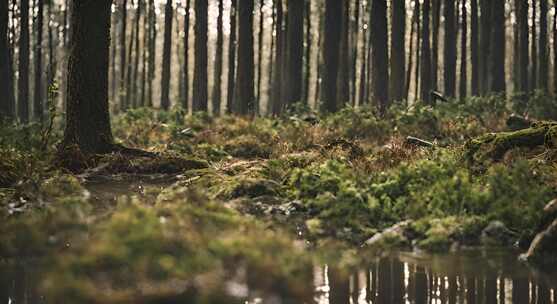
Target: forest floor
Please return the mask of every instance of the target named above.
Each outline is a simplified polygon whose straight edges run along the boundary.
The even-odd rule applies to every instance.
[[[351,263],[359,257],[354,249],[380,251],[400,247],[435,252],[443,252],[476,246],[512,246],[517,242],[530,242],[544,214],[544,206],[556,196],[557,174],[554,149],[545,144],[512,149],[496,159],[473,149],[475,139],[487,133],[506,131],[510,111],[502,98],[472,98],[465,102],[440,104],[435,108],[420,106],[405,110],[394,107],[384,119],[379,119],[367,108],[347,108],[336,114],[323,116],[301,109],[277,119],[226,117],[216,119],[201,114],[183,118],[181,111],[159,112],[147,109],[132,110],[113,119],[113,131],[120,144],[159,153],[157,158],[108,155],[86,160],[88,169],[73,173],[55,166],[55,143],[61,135],[54,131],[48,143],[37,125],[4,127],[0,139],[0,216],[5,219],[0,224],[0,256],[4,258],[47,257],[54,270],[42,285],[52,298],[78,297],[93,303],[129,301],[133,294],[123,282],[159,282],[178,279],[193,282],[228,263],[244,263],[270,276],[279,276],[307,266],[307,248],[338,246],[349,249],[326,257]],[[167,284],[151,285],[153,296],[172,292]],[[104,299],[96,292],[100,288],[109,291],[110,299]],[[278,270],[269,266],[277,261],[288,266]],[[301,275],[294,280],[308,280]],[[296,281],[288,283],[295,289]]]

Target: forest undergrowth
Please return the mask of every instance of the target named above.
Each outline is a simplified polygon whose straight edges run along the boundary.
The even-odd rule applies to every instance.
[[[117,286],[133,275],[135,281],[160,282],[179,279],[194,284],[201,274],[221,273],[231,265],[246,264],[272,276],[286,276],[269,266],[278,260],[289,267],[279,270],[290,273],[307,266],[306,248],[340,244],[353,254],[333,257],[348,263],[357,258],[352,249],[363,247],[372,250],[404,247],[439,252],[474,246],[513,246],[514,241],[530,240],[543,215],[543,207],[556,195],[557,175],[554,146],[541,144],[535,147],[510,147],[501,158],[478,157],[470,149],[472,141],[493,132],[509,131],[508,121],[512,113],[527,113],[531,121],[556,119],[557,114],[545,111],[553,99],[534,96],[529,103],[512,102],[496,96],[443,103],[434,106],[395,106],[381,119],[368,107],[346,108],[335,114],[322,115],[300,106],[279,118],[210,117],[205,114],[184,115],[180,109],[164,112],[143,108],[129,111],[113,118],[113,131],[118,143],[156,153],[157,157],[126,157],[116,154],[84,158],[79,172],[62,169],[56,165],[56,143],[62,135],[55,132],[45,139],[39,125],[8,125],[1,128],[0,147],[0,256],[6,258],[49,256],[56,269],[42,285],[54,298],[72,295],[94,303],[130,301],[134,295],[127,286]],[[118,198],[115,204],[96,199],[88,184],[100,180],[136,180],[154,174],[171,177],[172,182],[163,188],[143,182],[141,190]],[[487,238],[482,233],[494,220],[502,223],[508,238]],[[99,283],[104,281],[103,289],[110,290],[110,299],[95,298]],[[168,284],[155,285],[153,295],[165,294]],[[404,226],[403,233],[380,234]],[[195,297],[219,297],[214,294],[196,294]],[[407,140],[408,135],[423,141]],[[294,291],[297,283],[288,281]],[[290,242],[294,234],[300,241]]]

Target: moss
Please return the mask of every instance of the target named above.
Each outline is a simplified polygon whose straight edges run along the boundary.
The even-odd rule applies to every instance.
[[[268,142],[261,142],[257,137],[248,135],[243,135],[227,142],[224,147],[224,150],[231,155],[235,157],[244,158],[269,158],[272,152],[272,148]]]

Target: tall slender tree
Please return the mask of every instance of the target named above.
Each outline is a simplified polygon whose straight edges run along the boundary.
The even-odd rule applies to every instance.
[[[389,90],[391,98],[395,101],[401,101],[405,98],[404,94],[405,82],[405,50],[406,12],[405,1],[391,0],[391,7],[392,20],[391,31],[391,40],[390,73],[391,77],[389,79],[390,81]]]
[[[30,45],[29,40],[29,0],[22,0],[20,3],[20,23],[19,46],[19,64],[18,94],[17,103],[18,101],[18,112],[19,120],[23,123],[27,123],[29,120],[29,49]]]
[[[547,92],[548,88],[548,69],[549,65],[548,56],[548,26],[547,22],[548,8],[548,0],[540,0],[540,22],[539,45],[539,54],[538,56],[540,61],[539,70],[539,77],[538,75],[539,83],[539,88],[545,92]]]
[[[372,74],[372,83],[374,100],[376,103],[380,114],[384,114],[388,108],[389,100],[388,88],[389,84],[388,57],[387,10],[387,0],[372,0],[371,15],[371,22],[370,26],[371,34],[372,62],[373,67]]]
[[[286,62],[287,66],[287,82],[286,101],[289,105],[302,100],[303,78],[304,37],[304,19],[305,1],[300,0],[298,1],[287,1],[287,7],[288,11],[287,20],[287,58]]]
[[[460,67],[459,98],[464,99],[467,95],[468,71],[467,66],[468,60],[467,56],[468,52],[468,24],[467,19],[468,17],[466,5],[466,1],[461,0],[461,12],[460,16],[461,20],[461,42],[460,46],[461,48],[460,57],[461,55]]]
[[[135,108],[139,105],[138,95],[139,89],[138,85],[139,85],[138,77],[139,73],[140,46],[140,23],[141,15],[143,8],[143,0],[137,0],[137,5],[134,20],[134,33],[135,31],[134,40],[134,53],[132,74],[131,77],[132,81],[130,99],[132,107]]]
[[[538,56],[537,47],[537,1],[532,1],[532,5],[531,28],[531,40],[530,44],[531,48],[531,60],[530,79],[530,83],[529,87],[534,91],[537,87],[538,63],[537,54]]]
[[[70,20],[71,28],[68,67],[67,106],[66,121],[63,140],[60,146],[61,151],[74,145],[86,153],[106,153],[114,150],[113,139],[110,124],[108,105],[108,78],[110,35],[110,14],[111,0],[99,0],[85,1],[73,0]]]
[[[270,43],[268,63],[269,68],[268,75],[267,106],[266,110],[267,114],[272,113],[272,108],[273,86],[274,64],[275,42],[275,37],[274,39],[276,28],[276,5],[275,0],[271,0],[272,5],[271,6],[271,20]]]
[[[170,68],[172,52],[171,53],[172,39],[173,9],[172,0],[167,0],[165,7],[164,39],[163,46],[162,66],[161,83],[161,100],[160,105],[163,110],[169,110],[170,106],[169,92],[170,90]]]
[[[364,6],[365,7],[364,11],[362,15],[362,23],[367,25],[361,29],[363,38],[361,50],[360,76],[359,85],[359,93],[358,99],[359,105],[365,104],[367,99],[366,93],[367,85],[366,87],[367,71],[368,69],[367,64],[368,60],[367,56],[368,52],[367,53],[368,45],[368,34],[367,32],[368,28],[367,24],[368,20],[367,7],[369,7],[369,3],[368,5]]]
[[[207,83],[208,79],[207,70],[208,59],[207,54],[208,12],[208,0],[195,0],[195,23],[194,27],[195,37],[194,41],[195,45],[195,55],[194,53],[195,60],[194,69],[192,109],[194,111],[207,111],[208,105],[208,92]]]
[[[480,67],[480,90],[483,95],[489,91],[489,61],[491,48],[490,47],[490,43],[492,28],[491,9],[492,5],[490,0],[479,0],[481,16],[480,14],[480,54],[482,54],[479,59]]]
[[[262,77],[263,56],[264,54],[263,50],[264,40],[263,42],[264,36],[264,21],[265,17],[264,10],[265,2],[264,0],[260,0],[259,7],[259,20],[258,43],[258,55],[257,72],[256,101],[255,103],[256,107],[255,111],[258,115],[260,113],[261,101]]]
[[[149,33],[148,29],[149,27],[148,9],[145,0],[139,0],[143,2],[144,11],[143,16],[143,32],[142,49],[141,54],[142,52],[141,65],[141,79],[140,83],[141,85],[140,90],[139,107],[145,107],[146,105],[147,79],[147,75],[148,55]]]
[[[413,67],[414,43],[415,34],[419,16],[419,0],[414,0],[414,9],[412,13],[410,28],[409,46],[408,59],[408,65],[406,70],[405,91],[405,98],[407,101],[409,96],[410,90],[410,86],[411,78]]]
[[[189,76],[189,44],[190,16],[191,4],[191,0],[186,0],[184,22],[184,35],[183,39],[184,49],[184,65],[182,71],[184,73],[183,78],[184,83],[183,88],[184,91],[182,95],[183,99],[182,98],[181,103],[182,107],[187,113],[189,105],[189,83],[190,85]]]
[[[228,67],[227,90],[227,107],[226,105],[227,112],[231,112],[233,107],[235,94],[234,93],[235,84],[236,76],[236,52],[237,42],[236,38],[237,34],[237,20],[238,22],[237,14],[238,0],[231,0],[230,15],[230,30],[229,37],[228,60]]]
[[[440,30],[441,8],[441,0],[432,0],[432,35],[431,60],[432,64],[431,73],[431,86],[434,90],[438,90],[438,85],[439,55],[439,44]]]
[[[528,11],[529,7],[527,1],[517,0],[514,2],[517,7],[518,14],[517,18],[518,26],[518,36],[519,46],[518,50],[519,54],[518,70],[519,82],[518,92],[527,93],[529,92],[528,76],[529,56],[529,38],[528,15]]]
[[[350,91],[350,50],[349,52],[350,44],[350,36],[349,32],[350,28],[350,2],[344,2],[342,8],[341,31],[339,63],[339,72],[337,76],[337,100],[343,105],[349,102],[350,94],[349,89]]]
[[[359,35],[361,30],[360,26],[361,12],[360,14],[361,7],[360,0],[356,0],[354,4],[354,13],[355,17],[353,18],[351,30],[351,48],[352,52],[351,54],[350,77],[350,104],[355,107],[356,103],[356,97],[357,91],[356,87],[357,81],[357,67],[359,44]]]
[[[43,76],[43,65],[42,61],[43,57],[42,47],[43,41],[43,31],[44,9],[44,0],[38,0],[37,5],[37,14],[35,27],[36,35],[36,39],[34,57],[35,62],[34,77],[34,93],[33,97],[34,103],[34,118],[40,122],[44,121],[43,120]]]
[[[312,59],[311,61],[312,49],[312,29],[311,6],[311,0],[305,0],[305,15],[306,37],[305,60],[304,90],[303,88],[304,93],[303,100],[306,105],[309,104],[309,96],[311,73]]]
[[[557,14],[554,14],[553,19],[553,63],[554,61],[553,70],[553,87],[554,95],[557,95]],[[557,2],[555,5],[555,9],[557,9]]]
[[[149,0],[149,11],[148,15],[149,21],[148,33],[149,37],[149,44],[148,48],[149,50],[148,67],[147,96],[147,106],[153,106],[153,84],[155,76],[156,62],[156,39],[157,35],[156,26],[156,20],[155,5],[154,0]]]
[[[422,28],[421,58],[421,100],[427,104],[429,104],[431,100],[430,97],[430,92],[432,88],[431,81],[431,60],[430,37],[430,20],[431,0],[424,0],[423,5]]]
[[[241,0],[238,4],[239,22],[238,57],[238,70],[235,93],[234,113],[242,115],[254,115],[254,105],[255,100],[254,93],[254,48],[253,25],[253,20],[254,0]]]
[[[126,78],[127,60],[127,56],[126,52],[127,48],[126,46],[127,28],[127,12],[128,0],[123,0],[120,8],[121,14],[121,26],[119,47],[120,49],[120,72],[119,93],[120,109],[124,110],[126,106]]]
[[[445,20],[444,31],[444,88],[445,94],[449,97],[455,97],[456,75],[456,60],[457,54],[456,50],[457,42],[456,44],[455,11],[455,4],[456,0],[445,0],[444,5],[444,14]]]
[[[284,43],[285,39],[284,26],[284,16],[282,0],[274,0],[276,4],[275,6],[276,14],[275,56],[275,60],[272,92],[271,107],[271,112],[274,116],[280,114],[282,110],[282,88],[284,68],[283,64],[285,60],[284,55]]]
[[[341,26],[338,21],[342,19],[342,6],[345,1],[331,0],[325,0],[325,10],[324,33],[326,33],[324,37],[324,44],[322,48],[324,64],[324,75],[322,85],[322,90],[323,94],[322,98],[323,104],[323,110],[326,112],[336,112],[338,108],[337,97],[337,80],[339,65],[340,44],[339,43],[341,35]]]
[[[213,115],[217,116],[220,114],[221,102],[222,67],[223,63],[223,0],[218,0],[218,6],[217,29],[217,37],[215,54],[214,67],[214,75],[212,101],[212,105]],[[260,58],[261,56],[261,50],[260,52]],[[261,61],[259,65],[261,65]]]
[[[505,4],[501,1],[491,1],[492,8],[491,11],[492,18],[491,45],[491,49],[489,61],[490,63],[490,75],[489,79],[490,81],[489,86],[490,92],[503,93],[506,91],[505,74],[505,56],[506,50],[505,45]]]
[[[479,33],[478,24],[479,20],[478,13],[478,0],[471,0],[471,27],[470,25],[471,33],[470,38],[471,60],[471,95],[475,96],[479,95],[480,91],[480,87],[479,54]]]
[[[0,121],[3,119],[8,119],[13,117],[13,112],[11,96],[13,96],[13,89],[11,72],[10,51],[8,35],[9,13],[9,0],[0,0],[0,91],[3,92],[3,97],[0,101]]]

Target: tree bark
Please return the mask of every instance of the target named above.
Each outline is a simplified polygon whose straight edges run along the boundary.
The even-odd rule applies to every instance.
[[[519,62],[518,66],[519,70],[519,92],[526,94],[529,92],[528,74],[529,58],[529,38],[528,15],[528,11],[529,7],[527,1],[516,0],[515,2],[516,6],[517,4],[518,16],[517,20],[519,29]]]
[[[0,121],[4,119],[9,119],[13,117],[12,99],[13,93],[12,77],[9,42],[8,35],[8,27],[9,13],[8,15],[9,0],[0,0],[0,91],[3,92],[4,97],[0,100]]]
[[[283,65],[285,60],[284,53],[285,49],[284,48],[285,35],[284,30],[284,14],[282,0],[275,0],[276,6],[276,13],[275,58],[272,93],[271,106],[271,113],[274,115],[279,115],[282,111],[282,84],[284,69]]]
[[[189,86],[190,82],[189,73],[190,66],[189,65],[189,38],[190,20],[191,0],[186,0],[186,5],[185,10],[186,8],[184,19],[184,35],[183,39],[184,49],[184,54],[183,76],[184,82],[183,89],[184,91],[182,95],[183,99],[181,101],[182,109],[187,113],[189,106]]]
[[[410,31],[409,47],[408,58],[408,66],[406,70],[405,93],[405,99],[408,101],[410,90],[410,85],[413,66],[414,44],[414,38],[417,25],[418,21],[417,19],[419,15],[419,2],[416,0],[415,5],[413,13],[411,20]]]
[[[532,23],[531,28],[531,37],[532,39],[530,44],[531,48],[531,61],[530,80],[530,84],[529,86],[531,90],[535,90],[538,86],[537,85],[538,65],[538,61],[537,54],[538,56],[537,47],[537,25],[536,27],[537,21],[537,4],[536,6],[537,1],[533,1],[532,6],[532,15],[531,19]]]
[[[430,91],[432,90],[431,81],[431,61],[430,38],[430,10],[431,4],[430,0],[424,0],[423,5],[422,29],[421,62],[421,100],[427,104],[431,104]]]
[[[432,74],[431,82],[431,86],[433,90],[438,90],[439,80],[438,81],[439,59],[439,46],[441,7],[441,0],[433,0],[432,3],[432,39],[432,49],[431,53],[432,61],[431,76]]]
[[[488,0],[479,0],[481,12],[480,21],[480,48],[480,52],[482,55],[479,60],[480,64],[480,90],[482,94],[488,93],[490,89],[490,65],[489,60],[491,57],[490,52],[492,51],[490,44],[493,23],[491,17],[491,13],[492,1]]]
[[[337,78],[337,95],[338,93],[337,99],[340,103],[339,106],[343,106],[349,101],[350,95],[350,59],[349,42],[350,36],[349,32],[350,6],[350,2],[344,2],[342,8],[341,33],[340,45],[339,64],[339,72]],[[388,90],[388,82],[387,84],[386,90]]]
[[[384,115],[389,105],[389,100],[388,87],[389,83],[388,66],[388,45],[387,22],[387,4],[386,0],[372,0],[371,17],[371,22],[370,26],[371,32],[372,63],[373,67],[372,74],[372,81],[374,101],[376,102],[380,115]]]
[[[153,104],[153,84],[155,76],[156,64],[156,39],[157,35],[156,26],[156,20],[155,7],[154,0],[149,0],[149,54],[148,65],[149,65],[147,89],[147,105],[152,108]]]
[[[18,104],[18,110],[19,118],[22,123],[27,123],[29,120],[29,50],[29,0],[22,0],[20,3],[20,22],[19,49],[19,63],[18,96],[17,100]]]
[[[234,92],[236,76],[236,47],[237,41],[236,37],[237,33],[237,14],[238,0],[231,0],[230,17],[230,31],[229,38],[228,61],[227,98],[227,105],[226,109],[229,114],[233,109],[235,93]]]
[[[145,107],[146,103],[145,100],[147,87],[146,83],[147,79],[147,68],[148,56],[147,58],[148,50],[149,37],[148,26],[149,26],[148,19],[148,13],[146,4],[145,0],[138,0],[143,2],[144,9],[143,24],[143,34],[142,47],[141,82],[139,105],[141,107]]]
[[[208,0],[195,0],[195,24],[194,28],[195,36],[194,43],[195,41],[195,57],[193,87],[193,100],[192,109],[194,112],[199,111],[207,111],[208,107],[208,91],[207,84],[208,80],[207,69],[208,62],[207,53],[208,13]]]
[[[253,18],[254,0],[241,0],[238,4],[239,21],[238,58],[238,70],[235,94],[234,113],[242,115],[253,115],[255,110],[254,103],[254,48],[253,25]]]
[[[547,37],[548,29],[547,19],[548,11],[548,0],[540,0],[540,23],[539,46],[539,58],[540,62],[539,69],[539,74],[538,78],[539,82],[539,88],[547,93],[548,91],[548,69],[549,65],[548,58],[548,35]]]
[[[287,66],[286,102],[289,105],[302,101],[303,69],[304,43],[304,14],[305,6],[304,1],[300,0],[296,1],[287,1],[287,6],[288,12],[287,19],[287,58],[286,62]]]
[[[468,49],[467,46],[468,37],[467,18],[466,1],[461,0],[461,50],[460,75],[459,92],[459,97],[462,99],[466,98],[467,94],[467,83],[468,79],[467,72],[467,65],[468,61],[467,54]]]
[[[336,112],[338,108],[337,95],[337,80],[339,65],[340,44],[339,43],[341,35],[341,25],[338,21],[342,19],[342,9],[343,1],[333,0],[326,0],[324,30],[324,46],[322,47],[324,66],[324,75],[322,83],[322,91],[323,111],[331,113]]]
[[[505,4],[501,1],[492,1],[491,16],[492,21],[491,42],[491,50],[489,59],[490,65],[490,92],[495,93],[503,93],[506,91],[505,72],[505,60],[506,52],[505,48],[506,44],[505,33]]]
[[[478,96],[480,92],[480,82],[479,75],[480,77],[479,62],[479,39],[478,24],[479,20],[478,15],[478,0],[471,0],[471,57],[471,92],[472,96]]]
[[[130,98],[132,107],[136,109],[139,103],[138,100],[138,81],[139,69],[140,47],[140,36],[139,34],[141,13],[143,9],[142,0],[137,0],[138,4],[137,5],[135,19],[134,18],[135,26],[134,46],[135,54],[132,75],[132,85],[131,94]]]
[[[406,47],[405,49],[406,12],[405,1],[393,0],[391,2],[392,17],[391,36],[390,79],[390,95],[393,101],[401,101],[404,99],[405,77],[405,55]]]
[[[306,4],[305,13],[306,35],[305,62],[305,69],[304,86],[303,93],[304,91],[303,102],[307,105],[309,105],[309,93],[310,87],[309,85],[311,77],[311,65],[312,43],[312,35],[311,12],[311,0],[305,0],[305,6]]]
[[[217,117],[220,113],[221,103],[221,92],[222,76],[223,54],[223,0],[218,0],[218,6],[217,29],[217,36],[215,56],[214,69],[213,93],[212,96],[212,105],[213,115]],[[260,54],[261,57],[261,51]]]
[[[367,64],[368,60],[367,55],[368,51],[368,28],[362,28],[362,33],[363,39],[361,51],[360,77],[359,87],[359,91],[358,104],[363,105],[367,103],[367,97],[366,93],[367,89],[367,81],[366,83],[368,69]],[[368,11],[369,4],[367,4],[362,15],[362,23],[366,24],[367,18],[369,18]]]
[[[44,111],[43,106],[43,70],[43,66],[42,62],[43,56],[42,48],[43,40],[43,31],[44,9],[44,0],[38,0],[37,5],[37,16],[35,28],[36,34],[36,40],[34,56],[35,61],[34,78],[34,113],[35,119],[42,123],[43,121],[43,115]]]
[[[126,52],[127,48],[126,47],[127,23],[127,8],[128,0],[123,0],[122,4],[121,9],[122,14],[120,38],[120,80],[119,91],[120,109],[124,110],[126,106],[126,90],[127,92],[126,79],[127,59]]]
[[[63,149],[75,145],[83,152],[92,153],[105,153],[113,150],[113,139],[110,124],[108,104],[108,78],[110,34],[110,14],[111,0],[72,0],[72,6],[70,23],[72,30],[70,36],[70,52],[68,64],[67,109],[64,137],[61,147]]]
[[[447,97],[455,97],[456,73],[456,49],[457,43],[456,44],[455,14],[455,0],[445,0],[444,7],[445,24],[444,43],[444,92]]]
[[[267,108],[266,110],[267,114],[272,113],[273,86],[274,65],[275,43],[275,32],[277,31],[276,26],[276,0],[272,0],[271,17],[271,30],[270,32],[271,36],[270,40],[271,42],[269,50],[269,56],[268,60],[269,70],[268,76],[267,103]]]
[[[169,89],[170,91],[170,68],[172,52],[171,53],[172,38],[172,34],[173,12],[172,0],[167,0],[165,7],[165,16],[164,35],[163,50],[162,63],[161,86],[161,101],[160,105],[163,110],[169,110],[170,108]]]

